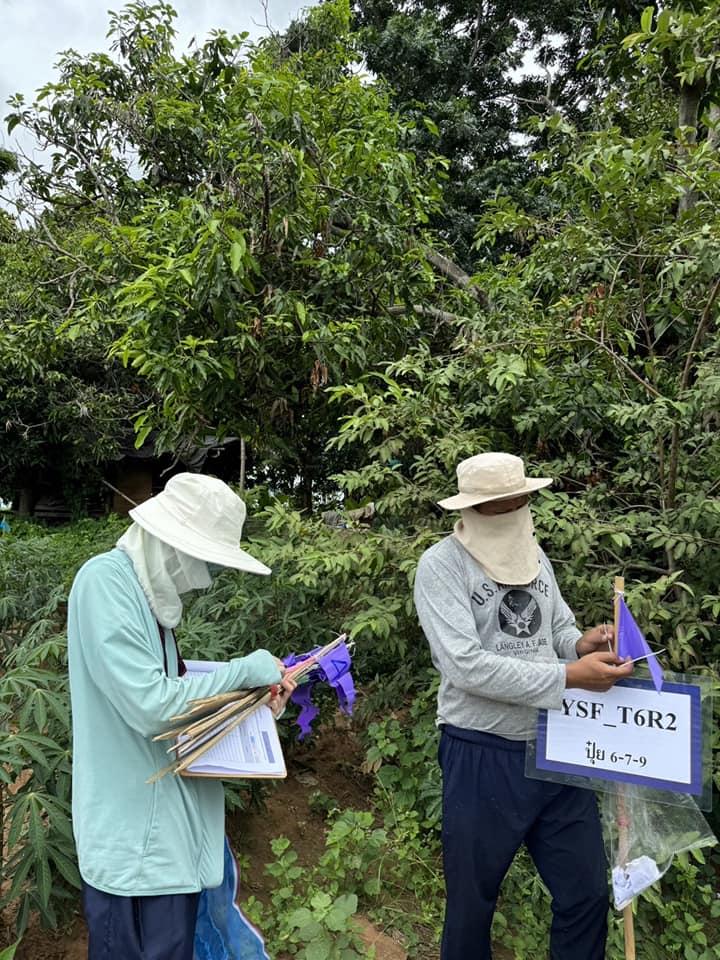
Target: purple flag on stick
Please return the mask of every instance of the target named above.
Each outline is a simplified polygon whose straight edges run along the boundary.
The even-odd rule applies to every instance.
[[[350,652],[345,643],[341,643],[317,662],[317,666],[313,668],[304,681],[293,692],[290,699],[301,708],[297,721],[300,728],[299,740],[304,739],[311,731],[311,725],[319,711],[312,702],[311,696],[316,682],[326,682],[335,690],[341,710],[347,714],[352,713],[355,696],[355,691],[351,673],[352,662]],[[291,654],[283,659],[284,664],[289,668],[317,654],[323,648],[317,647],[310,651],[299,655]]]
[[[662,690],[664,675],[656,656],[650,649],[645,638],[625,603],[624,598],[620,595],[619,603],[618,639],[617,648],[618,656],[622,658],[629,657],[634,660],[640,658],[646,658],[654,685],[658,693]]]

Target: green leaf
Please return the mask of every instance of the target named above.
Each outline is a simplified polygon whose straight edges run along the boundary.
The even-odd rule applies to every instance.
[[[321,940],[316,940],[307,944],[301,954],[307,960],[327,960],[330,955],[331,945],[325,937]]]
[[[231,251],[230,260],[231,270],[234,275],[237,275],[241,265],[245,253],[246,247],[244,238],[234,241],[231,245]]]
[[[316,920],[313,920],[299,928],[298,934],[301,939],[306,942],[316,939],[322,934],[323,928],[320,922]]]
[[[50,902],[50,898],[52,890],[52,877],[50,867],[46,857],[43,855],[36,858],[34,871],[36,888],[42,908],[47,908]]]
[[[27,794],[21,794],[15,798],[9,813],[10,825],[6,841],[9,849],[13,850],[19,840],[25,825],[25,819],[28,802]]]
[[[31,897],[29,893],[26,893],[22,898],[18,912],[15,921],[16,932],[22,936],[27,928],[29,922],[31,905]]]
[[[670,9],[666,8],[661,10],[657,17],[656,26],[656,36],[658,35],[667,33],[671,19],[671,13]]]
[[[339,932],[346,929],[347,926],[348,916],[343,910],[335,906],[329,910],[325,919],[325,923],[328,929],[334,932]]]
[[[302,907],[291,912],[287,917],[287,922],[289,926],[296,928],[302,927],[313,920],[313,914],[308,908]]]
[[[652,25],[654,13],[655,12],[654,7],[650,6],[644,9],[640,19],[641,30],[646,34],[650,34],[652,30]]]
[[[77,867],[74,861],[57,849],[52,849],[50,853],[51,858],[55,864],[59,872],[68,883],[79,890],[81,886],[81,878]]]
[[[314,910],[326,910],[332,903],[332,897],[324,891],[317,891],[311,899],[311,905]]]
[[[335,900],[334,907],[342,911],[347,916],[351,916],[357,911],[358,905],[358,898],[356,894],[353,893],[342,895]]]
[[[140,449],[143,445],[152,430],[152,424],[148,423],[139,430],[136,436],[134,444],[135,449]]]
[[[341,952],[339,960],[358,960],[359,957],[365,956],[369,958],[372,956],[370,953],[363,955],[364,954],[359,954],[357,950],[352,947],[344,947]],[[373,948],[369,948],[372,950]]]
[[[625,37],[622,42],[622,46],[626,48],[630,48],[639,44],[647,39],[646,33],[636,32]]]
[[[44,731],[47,721],[47,713],[45,700],[42,692],[39,690],[33,698],[33,716],[37,730],[42,733]]]
[[[38,800],[33,797],[33,801],[30,805],[27,827],[29,841],[36,854],[44,849],[46,841],[45,832],[41,811],[41,806]]]
[[[12,881],[9,890],[3,894],[2,902],[3,904],[11,902],[21,895],[25,883],[31,870],[34,865],[34,858],[30,848],[26,847],[16,867],[12,876]]]

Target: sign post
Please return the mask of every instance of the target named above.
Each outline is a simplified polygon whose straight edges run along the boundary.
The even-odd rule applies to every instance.
[[[621,863],[628,859],[628,831],[629,825],[627,817],[625,799],[623,786],[621,786],[617,796],[617,815],[619,839],[619,855]],[[626,960],[635,960],[636,956],[633,911],[631,902],[626,905],[623,910],[625,956]],[[616,577],[614,583],[614,645],[616,653],[618,648],[620,607],[620,600],[624,592],[624,577]]]
[[[605,692],[566,688],[560,708],[538,711],[537,739],[528,742],[525,772],[528,777],[593,789],[604,794],[608,844],[613,844],[613,888],[616,908],[623,913],[625,960],[637,960],[632,900],[664,874],[674,856],[718,842],[697,807],[708,810],[712,807],[710,740],[712,705],[710,684],[701,677],[664,672],[624,602],[624,577],[614,580],[615,654],[638,661],[646,659],[650,676],[621,678]]]

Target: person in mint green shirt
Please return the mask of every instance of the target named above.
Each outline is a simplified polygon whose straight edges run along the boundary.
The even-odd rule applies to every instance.
[[[68,650],[73,729],[73,826],[82,881],[83,906],[89,933],[88,960],[191,960],[199,891],[222,883],[224,851],[224,792],[220,780],[167,776],[148,784],[148,779],[168,763],[165,745],[152,739],[194,699],[237,689],[281,683],[272,707],[280,711],[295,684],[283,677],[284,665],[263,648],[201,676],[186,677],[173,632],[181,618],[183,593],[211,586],[208,563],[263,575],[272,571],[238,547],[246,514],[245,504],[225,483],[212,477],[182,473],[171,478],[162,492],[129,512],[133,522],[114,549],[91,559],[79,570],[70,592],[68,614]]]

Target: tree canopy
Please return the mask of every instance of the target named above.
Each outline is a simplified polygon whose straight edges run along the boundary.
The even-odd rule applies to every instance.
[[[43,89],[31,107],[18,100],[8,126],[20,123],[53,149],[50,169],[32,163],[23,171],[24,212],[35,211],[31,242],[49,247],[62,270],[53,292],[64,301],[59,339],[79,346],[92,340],[146,382],[154,397],[136,421],[140,441],[157,426],[168,445],[196,432],[240,435],[247,440],[256,465],[290,487],[298,476],[307,495],[330,471],[321,461],[332,431],[323,387],[353,379],[378,362],[399,357],[463,299],[466,276],[433,251],[426,224],[439,203],[438,162],[404,151],[405,125],[391,110],[386,93],[359,77],[347,6],[338,2],[310,11],[309,22],[332,38],[322,49],[300,56],[274,37],[255,45],[220,32],[179,59],[173,52],[172,10],[165,4],[131,6],[110,21],[115,57],[63,55],[59,80]],[[12,328],[21,340],[31,328]]]
[[[436,0],[357,0],[353,5],[361,45],[369,67],[390,85],[393,105],[415,125],[411,135],[412,148],[421,155],[441,154],[450,162],[443,208],[435,222],[463,264],[471,264],[475,221],[483,206],[497,191],[517,197],[536,171],[530,155],[541,139],[527,121],[559,111],[577,123],[586,124],[621,54],[611,43],[629,30],[646,4],[632,0],[602,8],[589,0],[580,3],[563,0],[524,3],[521,11],[514,2],[472,3],[462,0],[439,4]]]

